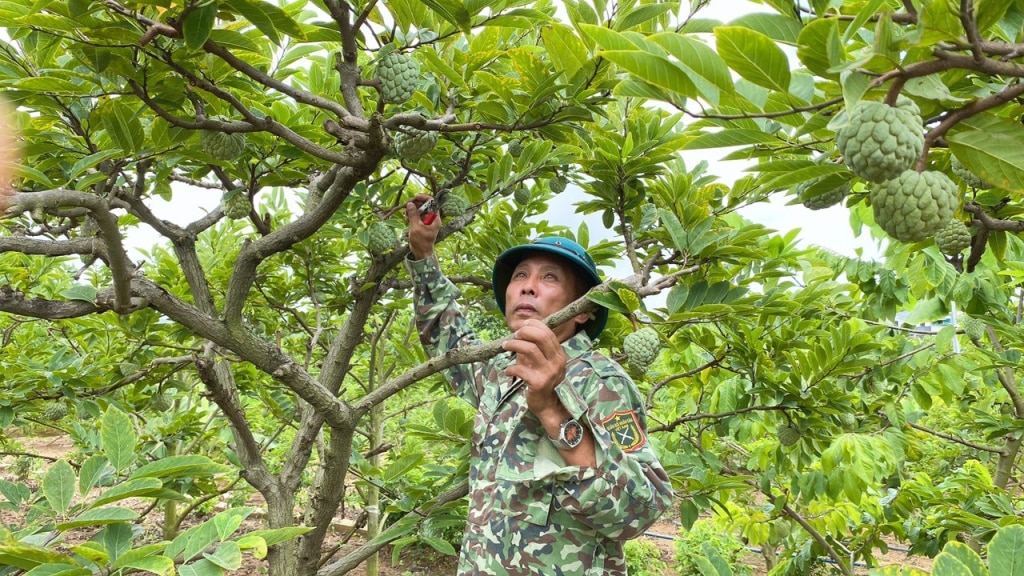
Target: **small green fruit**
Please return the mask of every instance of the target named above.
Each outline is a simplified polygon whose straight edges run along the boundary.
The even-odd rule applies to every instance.
[[[412,161],[419,159],[432,151],[436,145],[438,140],[438,132],[421,130],[416,128],[406,126],[402,128],[402,131],[395,134],[392,141],[395,152],[400,159]]]
[[[392,51],[380,59],[375,70],[375,76],[380,80],[382,98],[386,103],[399,104],[408,100],[415,92],[418,86],[420,77],[420,65],[414,58],[396,51]]]
[[[954,256],[970,246],[972,240],[970,231],[966,224],[959,220],[952,220],[936,233],[934,238],[936,245],[942,253]]]
[[[243,219],[248,217],[252,208],[248,196],[242,188],[236,188],[225,193],[222,198],[223,211],[228,218],[235,220]]]
[[[550,189],[553,193],[558,194],[565,190],[567,185],[567,181],[565,177],[561,176],[555,176],[549,180],[548,184]]]
[[[150,400],[150,405],[153,410],[159,412],[167,411],[172,407],[173,401],[172,397],[163,391],[152,396]]]
[[[979,318],[973,317],[967,317],[963,322],[963,330],[966,335],[973,340],[982,340],[985,334],[986,328],[984,321]]]
[[[368,230],[368,238],[367,247],[372,254],[379,255],[383,254],[392,250],[397,240],[397,236],[394,230],[385,222],[380,221],[372,223]]]
[[[523,145],[521,140],[514,140],[507,145],[507,150],[510,156],[516,158],[520,157],[523,151]]]
[[[67,416],[68,412],[67,406],[63,403],[58,401],[52,401],[45,405],[43,414],[45,419],[52,422],[58,421]]]
[[[441,214],[445,219],[454,218],[462,215],[470,208],[470,202],[464,197],[458,194],[450,193],[445,198],[441,205]]]
[[[246,141],[245,135],[241,133],[228,133],[213,131],[205,131],[200,134],[202,150],[206,153],[218,160],[227,161],[234,160],[244,152]]]
[[[655,360],[661,348],[661,342],[657,331],[650,327],[644,327],[637,331],[629,334],[623,339],[623,349],[631,365],[642,371],[646,371]]]
[[[516,204],[523,206],[527,205],[531,199],[532,195],[530,191],[526,186],[520,185],[515,190],[513,194],[513,198]]]
[[[782,445],[787,447],[795,445],[801,439],[801,434],[798,428],[792,425],[786,425],[778,429],[778,437],[779,441]]]

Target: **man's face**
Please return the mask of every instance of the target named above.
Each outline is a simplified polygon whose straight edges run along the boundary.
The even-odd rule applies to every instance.
[[[578,280],[571,265],[562,259],[555,256],[537,252],[528,256],[517,265],[513,271],[505,295],[506,321],[511,331],[515,331],[527,320],[532,318],[541,320],[563,308],[580,296],[581,291],[578,287]],[[575,333],[577,324],[581,324],[588,319],[588,315],[582,314],[553,329],[560,341],[565,341]]]

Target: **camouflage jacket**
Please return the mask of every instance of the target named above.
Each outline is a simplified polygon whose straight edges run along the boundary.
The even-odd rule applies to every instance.
[[[670,481],[646,438],[646,420],[642,399],[634,383],[618,364],[594,350],[589,337],[581,331],[562,344],[569,358],[566,379],[555,390],[569,412],[592,431],[596,446],[597,468],[567,466],[540,423],[526,408],[525,383],[502,374],[514,358],[504,353],[486,361],[451,367],[445,374],[457,394],[477,408],[472,438],[470,470],[470,507],[459,562],[459,575],[584,575],[625,576],[624,542],[643,533],[669,506],[673,497]],[[415,287],[415,315],[423,347],[432,357],[456,347],[479,343],[457,305],[460,292],[441,272],[435,258],[407,262]]]

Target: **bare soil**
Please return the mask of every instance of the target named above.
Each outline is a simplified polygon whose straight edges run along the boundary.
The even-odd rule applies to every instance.
[[[392,563],[392,549],[386,546],[379,554],[379,576],[451,575],[456,571],[456,559],[422,547],[407,547],[402,550],[396,563]],[[68,436],[36,436],[16,438],[24,447],[24,453],[51,461],[62,458],[74,448]],[[355,518],[352,512],[346,514],[340,513],[326,543],[327,548],[338,548],[335,558],[339,558],[366,542],[362,532],[351,533]],[[672,538],[679,533],[678,525],[669,520],[664,520],[655,524],[643,538],[653,543],[660,551],[662,561],[669,567],[663,576],[680,576],[673,568],[675,550]],[[907,555],[903,550],[905,546],[893,541],[887,554],[878,559],[880,566],[892,565],[913,566],[926,571],[930,571],[931,559]],[[250,557],[245,567],[232,573],[241,576],[256,576],[267,574],[266,562]],[[0,457],[0,477],[10,481],[16,480],[16,456]],[[765,560],[760,554],[749,552],[743,562],[751,566],[756,576],[767,575]],[[0,510],[0,525],[18,525],[25,510],[17,511]],[[246,519],[239,531],[241,533],[263,528],[262,514],[258,511]],[[65,545],[70,546],[86,541],[94,535],[94,530],[65,535]],[[159,513],[151,513],[143,523],[149,533],[158,536]],[[128,501],[122,503],[143,514],[149,507],[149,501]],[[354,576],[367,576],[365,563],[350,573]],[[263,502],[257,494],[249,503],[259,509]],[[867,567],[856,567],[855,575],[868,575]],[[192,523],[202,522],[215,512],[195,518]],[[29,478],[38,480],[38,468]],[[35,490],[38,485],[29,480],[30,487]]]

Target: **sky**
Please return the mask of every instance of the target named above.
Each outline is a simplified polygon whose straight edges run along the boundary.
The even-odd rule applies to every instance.
[[[776,200],[745,208],[741,213],[747,218],[779,232],[800,228],[798,237],[801,244],[820,246],[846,256],[859,256],[865,258],[880,258],[881,249],[867,233],[858,238],[854,236],[848,221],[849,214],[846,208],[839,206],[813,212],[800,205],[785,206],[786,199],[779,193]],[[156,198],[152,199],[152,210],[167,220],[183,225],[200,217],[219,203],[219,195],[206,191],[175,189],[173,203],[169,204]],[[611,230],[605,235],[599,215],[583,216],[576,213],[573,204],[580,199],[579,191],[571,187],[552,202],[549,214],[559,214],[557,222],[575,229],[585,220],[593,238],[611,236]],[[711,166],[710,172],[729,185],[744,172],[746,165],[741,162],[720,160],[729,153],[728,149],[685,151],[684,158],[688,167],[692,167],[702,160],[707,160]],[[728,21],[741,15],[756,12],[771,12],[767,7],[743,0],[713,0],[711,4],[700,13],[702,17]],[[128,246],[137,249],[147,249],[164,240],[154,232],[144,226],[129,233],[126,239]]]

